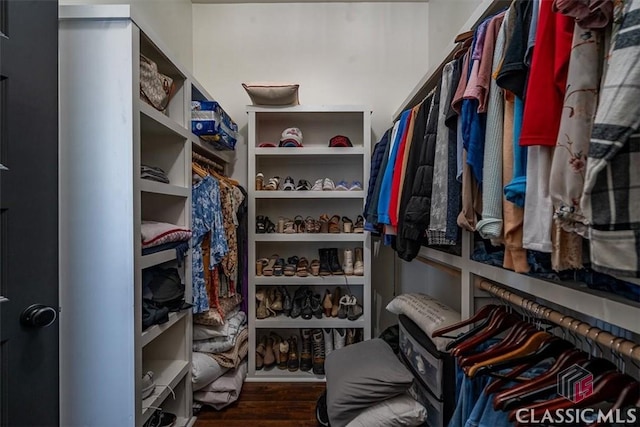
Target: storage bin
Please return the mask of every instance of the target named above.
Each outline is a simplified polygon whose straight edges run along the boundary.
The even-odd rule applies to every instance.
[[[213,144],[216,148],[224,150],[234,150],[237,141],[238,131],[237,126],[224,111],[216,101],[192,101],[191,106],[191,124],[192,132],[200,138]]]

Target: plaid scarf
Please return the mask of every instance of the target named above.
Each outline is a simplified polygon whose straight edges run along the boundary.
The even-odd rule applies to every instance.
[[[640,277],[640,133],[640,57],[640,0],[630,0],[625,7],[618,32],[612,45],[590,143],[585,180],[584,193],[581,202],[582,208],[591,226],[590,233],[591,257],[594,269],[601,272],[624,276]]]

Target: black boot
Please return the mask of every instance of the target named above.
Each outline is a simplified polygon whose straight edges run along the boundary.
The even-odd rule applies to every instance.
[[[312,355],[311,329],[301,329],[300,332],[301,341],[300,362],[300,370],[305,371],[311,370],[313,366]]]
[[[319,249],[320,263],[319,275],[324,276],[331,275],[331,271],[329,259],[330,259],[329,253],[331,249]]]
[[[321,329],[313,330],[311,335],[313,348],[313,373],[317,375],[324,375],[325,373],[324,369],[325,355],[325,346],[323,334]]]
[[[329,266],[332,274],[335,275],[343,275],[344,273],[342,269],[340,261],[338,255],[338,249],[336,248],[332,248],[328,250],[329,252]]]
[[[282,300],[283,312],[285,316],[290,316],[292,308],[292,300],[290,295],[288,291],[285,286],[281,286],[280,289],[282,296]]]

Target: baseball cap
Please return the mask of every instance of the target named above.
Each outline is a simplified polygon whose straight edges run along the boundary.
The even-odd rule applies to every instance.
[[[345,136],[341,135],[337,135],[333,137],[332,137],[329,142],[329,147],[353,147],[353,146],[349,138]]]
[[[301,130],[299,128],[291,127],[293,128],[288,128],[283,131],[281,136],[280,143],[279,147],[302,147],[303,138]]]
[[[272,147],[276,147],[276,144],[271,142],[263,142],[259,144],[259,147],[263,148]]]

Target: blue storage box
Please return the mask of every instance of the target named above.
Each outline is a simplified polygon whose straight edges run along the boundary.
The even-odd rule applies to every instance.
[[[224,150],[234,150],[238,135],[238,127],[224,111],[216,101],[192,101],[191,106],[191,114],[192,132],[200,138],[213,144],[216,148]]]

